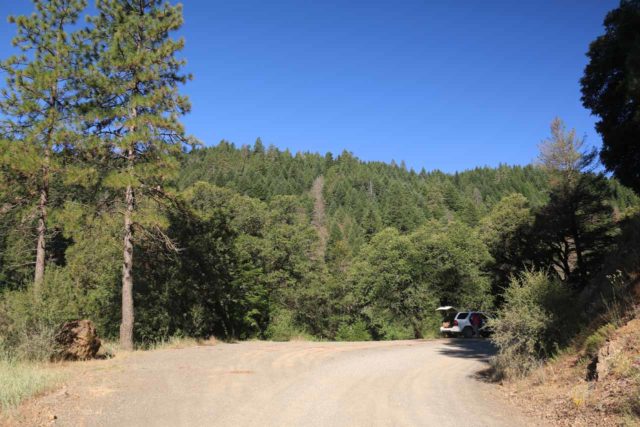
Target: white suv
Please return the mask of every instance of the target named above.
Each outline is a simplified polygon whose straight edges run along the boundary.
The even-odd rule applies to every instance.
[[[478,331],[478,334],[484,337],[488,336],[491,332],[487,326],[487,321],[489,317],[486,313],[475,311],[466,311],[458,312],[454,307],[448,306],[436,308],[436,311],[443,312],[443,321],[440,329],[440,333],[445,336],[450,337],[461,335],[466,338],[470,338],[474,336],[474,331],[471,322],[471,318],[473,314],[479,314],[481,321]]]

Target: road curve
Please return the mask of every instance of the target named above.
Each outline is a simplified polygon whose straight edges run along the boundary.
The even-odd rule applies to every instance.
[[[71,380],[65,389],[42,399],[39,404],[56,417],[55,426],[366,426],[513,426],[538,424],[525,418],[499,396],[495,386],[476,379],[476,373],[486,367],[486,358],[494,351],[488,341],[452,339],[448,340],[353,343],[329,343],[301,342],[279,343],[254,341],[203,347],[135,353],[123,358],[92,363],[85,372]]]

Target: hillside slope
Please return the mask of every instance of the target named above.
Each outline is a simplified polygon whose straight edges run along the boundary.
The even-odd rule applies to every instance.
[[[618,328],[612,328],[603,336],[603,330],[594,332],[584,343],[577,343],[543,367],[533,372],[529,378],[508,384],[507,389],[509,396],[530,413],[538,415],[556,425],[571,426],[618,426],[622,425],[635,426],[640,425],[640,318],[636,318],[640,312],[640,306],[636,310],[636,317]]]

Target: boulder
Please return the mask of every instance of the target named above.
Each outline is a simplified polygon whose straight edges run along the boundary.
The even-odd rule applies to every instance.
[[[56,336],[56,342],[59,347],[58,358],[62,360],[86,360],[94,358],[101,346],[101,342],[97,335],[95,325],[89,320],[84,319],[67,322],[62,325]]]
[[[599,351],[596,357],[597,361],[596,372],[596,379],[600,380],[606,377],[610,370],[611,364],[611,360],[621,351],[620,346],[618,342],[614,341],[608,341]]]

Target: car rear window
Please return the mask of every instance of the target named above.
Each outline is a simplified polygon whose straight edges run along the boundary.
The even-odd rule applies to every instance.
[[[468,317],[469,313],[465,312],[461,312],[463,313],[458,313],[457,318],[458,319],[466,319]]]

